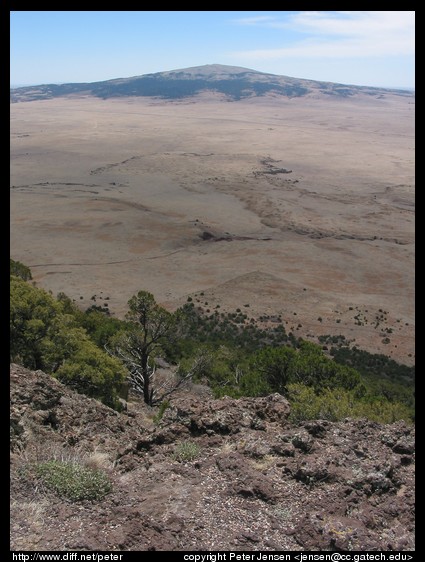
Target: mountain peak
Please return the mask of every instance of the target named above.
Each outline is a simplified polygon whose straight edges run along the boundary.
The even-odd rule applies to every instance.
[[[180,99],[192,97],[206,91],[222,94],[228,101],[236,101],[246,98],[269,95],[286,99],[311,95],[325,99],[348,97],[360,94],[365,95],[382,96],[387,93],[413,97],[412,93],[405,91],[347,85],[309,80],[265,73],[242,67],[217,64],[204,65],[137,76],[90,83],[72,83],[56,85],[52,84],[19,88],[11,90],[11,102],[38,100],[70,95],[89,95],[105,99],[114,97],[140,96],[167,99]]]
[[[183,74],[189,76],[194,76],[213,77],[216,79],[223,77],[228,77],[240,74],[256,74],[258,75],[265,74],[248,68],[219,64],[207,64],[205,65],[197,66],[158,73],[156,73],[165,76],[179,74],[179,75]],[[273,76],[272,74],[267,76]]]

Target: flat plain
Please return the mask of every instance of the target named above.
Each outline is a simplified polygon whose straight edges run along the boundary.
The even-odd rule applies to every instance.
[[[414,103],[412,97],[359,95],[344,99],[261,97],[232,102],[207,94],[184,101],[166,101],[150,98],[120,98],[104,100],[90,97],[71,97],[11,104],[11,166],[10,221],[11,257],[29,266],[38,285],[56,294],[63,291],[85,309],[92,304],[107,305],[112,314],[123,317],[128,299],[140,289],[152,291],[157,301],[172,311],[191,299],[208,313],[241,310],[251,317],[281,317],[287,331],[313,340],[320,335],[343,335],[360,348],[385,354],[405,364],[414,363]]]

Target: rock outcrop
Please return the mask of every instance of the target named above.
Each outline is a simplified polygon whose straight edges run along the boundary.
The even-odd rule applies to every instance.
[[[390,425],[381,425],[370,421],[349,419],[336,423],[322,420],[304,422],[297,427],[288,422],[290,408],[286,399],[277,393],[268,397],[214,400],[187,392],[174,397],[159,423],[152,422],[157,411],[131,401],[127,412],[118,413],[89,398],[75,393],[48,375],[11,364],[11,550],[219,550],[224,551],[269,550],[414,550],[414,427],[401,422]],[[106,472],[112,484],[112,490],[103,500],[72,503],[40,485],[29,468],[37,462],[53,458],[68,459],[83,463],[95,463]],[[177,454],[186,445],[187,455]]]

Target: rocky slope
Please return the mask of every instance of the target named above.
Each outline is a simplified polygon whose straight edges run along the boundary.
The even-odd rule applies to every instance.
[[[159,423],[152,422],[156,411],[135,402],[130,403],[127,411],[120,414],[87,397],[77,394],[42,372],[32,372],[17,365],[11,365],[11,550],[222,550],[243,551],[268,550],[414,550],[414,428],[401,422],[384,426],[364,420],[347,419],[339,423],[317,420],[294,426],[288,422],[289,405],[285,398],[277,394],[262,398],[212,400],[207,390],[193,387],[175,396]],[[62,499],[31,476],[34,463],[53,458],[69,460],[103,469],[111,481],[113,490],[102,500],[73,502]]]

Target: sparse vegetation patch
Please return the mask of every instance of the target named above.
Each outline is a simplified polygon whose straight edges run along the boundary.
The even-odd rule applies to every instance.
[[[200,449],[199,445],[192,441],[185,441],[178,444],[175,448],[172,455],[173,459],[179,462],[188,462],[193,460],[198,457],[200,453]]]
[[[72,501],[76,501],[87,500],[94,501],[103,499],[112,489],[112,485],[105,473],[101,471],[90,468],[74,462],[64,462],[57,460],[53,460],[40,463],[36,466],[36,474],[46,486],[56,492],[59,496],[64,497]]]

